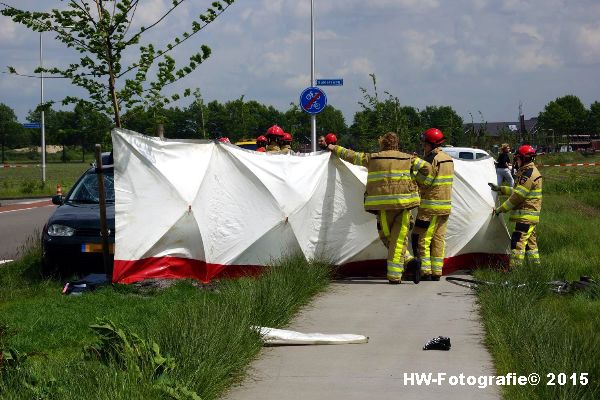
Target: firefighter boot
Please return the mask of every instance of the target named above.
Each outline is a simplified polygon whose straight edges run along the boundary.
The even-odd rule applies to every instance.
[[[406,265],[406,269],[411,272],[413,273],[413,281],[416,285],[420,282],[421,278],[421,260],[418,258],[412,258]]]

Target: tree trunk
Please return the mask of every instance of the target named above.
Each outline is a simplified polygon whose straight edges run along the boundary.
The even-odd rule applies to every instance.
[[[160,123],[156,125],[156,136],[157,136],[162,140],[164,140],[164,124]]]
[[[110,39],[107,38],[107,44],[109,60],[109,90],[111,94],[111,98],[114,114],[114,119],[116,128],[121,128],[121,123],[120,116],[119,107],[116,94],[114,73],[113,68],[112,54],[112,50],[111,46]]]
[[[119,107],[116,94],[115,82],[114,69],[114,63],[112,51],[112,43],[109,35],[106,31],[106,50],[107,62],[109,69],[109,88],[114,115],[114,120],[116,128],[121,128],[121,124]],[[95,0],[97,6],[99,17],[99,21],[103,19],[104,8],[101,0]]]

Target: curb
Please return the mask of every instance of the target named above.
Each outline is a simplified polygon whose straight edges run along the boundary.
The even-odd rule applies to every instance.
[[[37,200],[51,199],[54,195],[41,195],[39,196],[15,197],[4,198],[0,199],[0,207],[14,204],[20,202],[18,201]]]

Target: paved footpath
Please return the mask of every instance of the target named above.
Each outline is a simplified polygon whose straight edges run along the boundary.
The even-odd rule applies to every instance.
[[[317,297],[290,325],[288,329],[307,332],[364,334],[370,338],[368,344],[340,345],[266,347],[251,365],[245,380],[224,396],[226,400],[282,399],[322,400],[435,399],[500,399],[498,387],[481,389],[476,386],[452,386],[446,381],[440,385],[420,386],[403,381],[406,373],[445,373],[447,379],[452,375],[478,376],[494,374],[491,357],[482,344],[483,333],[478,318],[474,294],[468,289],[443,281],[438,282],[404,283],[400,285],[390,285],[384,280],[369,280],[335,281],[327,292]],[[440,335],[451,337],[451,351],[423,351],[422,347],[429,339]]]

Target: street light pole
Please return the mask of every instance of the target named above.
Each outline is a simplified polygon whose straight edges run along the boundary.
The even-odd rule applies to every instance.
[[[310,87],[314,86],[315,53],[314,46],[314,0],[311,0],[311,78]],[[316,152],[316,115],[311,113],[311,136],[312,152]]]
[[[42,165],[42,184],[45,184],[46,178],[46,157],[45,134],[45,117],[43,108],[44,100],[43,74],[43,72],[41,69],[40,74],[41,89],[40,96],[41,125],[41,143]],[[40,32],[40,45],[39,49],[40,59],[40,68],[43,68],[42,38],[42,32]]]

